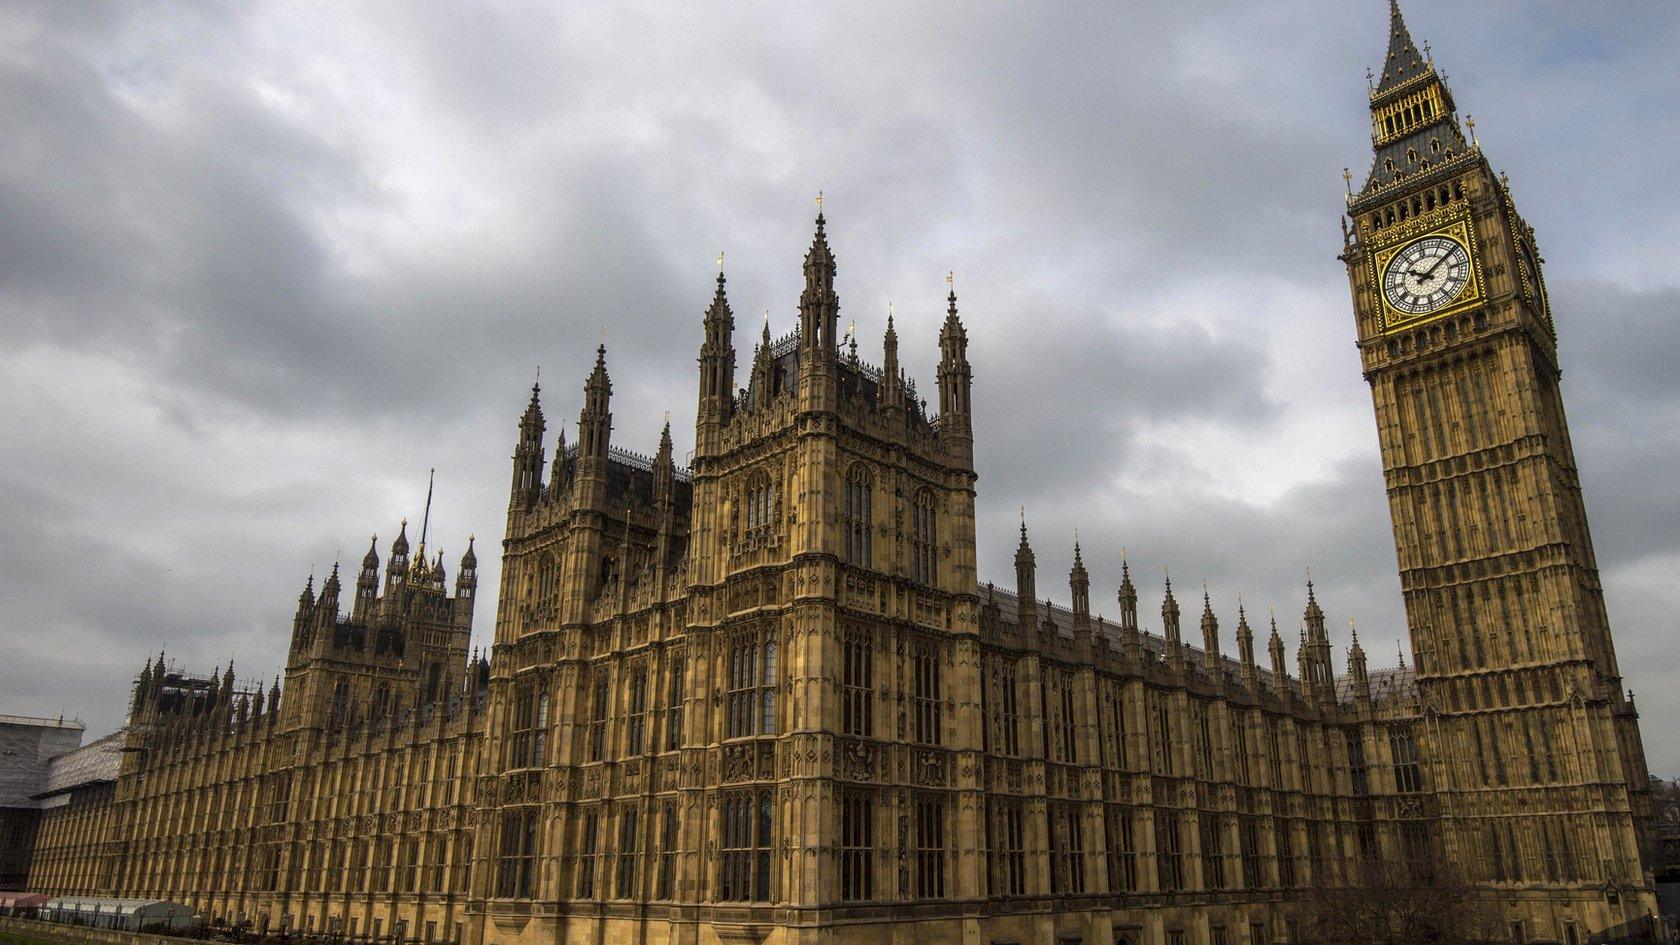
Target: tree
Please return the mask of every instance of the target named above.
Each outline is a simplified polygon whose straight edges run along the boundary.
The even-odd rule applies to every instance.
[[[1436,858],[1420,861],[1367,859],[1348,865],[1346,885],[1317,887],[1308,892],[1294,912],[1297,942],[1303,945],[1471,945],[1508,941],[1497,904],[1485,897],[1456,870]]]

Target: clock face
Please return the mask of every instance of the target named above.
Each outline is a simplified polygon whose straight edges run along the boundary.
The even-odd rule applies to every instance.
[[[1407,246],[1392,258],[1383,277],[1383,289],[1388,305],[1399,313],[1414,316],[1434,312],[1450,304],[1460,296],[1470,279],[1470,256],[1464,245],[1452,238],[1436,235],[1423,238]]]

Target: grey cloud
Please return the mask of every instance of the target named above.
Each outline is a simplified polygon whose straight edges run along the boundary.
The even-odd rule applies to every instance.
[[[0,492],[0,711],[81,712],[97,731],[118,722],[129,674],[162,642],[204,669],[235,651],[245,672],[274,672],[301,579],[420,510],[426,468],[439,467],[439,535],[454,556],[469,531],[494,550],[503,513],[514,422],[539,362],[551,432],[574,421],[599,328],[607,326],[617,443],[648,451],[670,409],[680,452],[690,446],[695,351],[717,250],[724,249],[743,365],[767,307],[778,333],[791,327],[815,189],[826,190],[843,304],[872,358],[892,301],[907,366],[930,396],[946,270],[955,270],[978,383],[982,565],[987,576],[1010,577],[1017,505],[1028,505],[1044,588],[1059,591],[1076,525],[1105,600],[1124,544],[1150,600],[1168,561],[1188,597],[1206,576],[1227,629],[1240,592],[1255,619],[1275,600],[1290,632],[1309,564],[1333,619],[1358,615],[1379,663],[1402,624],[1385,503],[1337,253],[1342,169],[1369,154],[1361,73],[1382,54],[1383,9],[1311,0],[1246,7],[1196,0],[1174,4],[920,7],[895,4],[690,8],[653,4],[391,8],[12,5],[0,12],[0,335],[0,440],[9,447]],[[1662,654],[1671,602],[1651,576],[1675,558],[1676,384],[1670,254],[1680,200],[1663,182],[1679,136],[1669,64],[1680,11],[1653,1],[1597,11],[1561,2],[1521,9],[1406,0],[1413,32],[1427,37],[1543,240],[1560,317],[1567,402],[1624,661],[1648,717],[1680,711]],[[1680,744],[1648,731],[1654,768],[1680,774]]]

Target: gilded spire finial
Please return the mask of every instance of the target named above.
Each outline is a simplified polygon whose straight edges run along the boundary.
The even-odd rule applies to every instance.
[[[1343,176],[1349,197],[1353,194],[1351,187],[1352,178],[1353,176],[1349,167],[1344,166]]]
[[[819,218],[821,218],[823,214],[823,210],[824,196],[823,191],[819,189],[814,199],[818,212]]]
[[[717,266],[720,274],[723,272],[724,268],[725,254],[721,249],[716,259]]]
[[[1476,130],[1477,123],[1473,116],[1467,114],[1465,122],[1467,128],[1470,132],[1471,136],[1471,142],[1472,146],[1479,146]]]

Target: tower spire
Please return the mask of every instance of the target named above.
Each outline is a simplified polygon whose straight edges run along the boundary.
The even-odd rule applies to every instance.
[[[1430,70],[1429,61],[1421,54],[1409,33],[1397,0],[1390,0],[1390,28],[1389,43],[1380,81],[1375,92],[1380,94],[1405,83]]]
[[[1020,511],[1020,539],[1015,557],[1015,564],[1017,575],[1017,592],[1018,621],[1023,633],[1036,629],[1037,624],[1036,577],[1036,559],[1029,543],[1023,505]]]
[[[418,547],[420,556],[423,557],[429,528],[429,513],[432,502],[435,479],[435,467],[429,470],[428,483],[428,490],[424,508],[421,534]]]
[[[941,353],[938,376],[941,435],[951,437],[965,450],[972,450],[972,371],[966,357],[967,335],[958,313],[953,274],[948,272],[946,279],[948,290],[946,318],[940,332],[939,341]]]
[[[820,191],[817,196],[818,211],[812,243],[804,259],[805,286],[800,299],[800,348],[804,359],[820,370],[833,361],[837,354],[837,324],[839,303],[834,288],[836,262],[826,236],[826,222],[822,207],[822,196]]]
[[[734,321],[726,292],[726,279],[723,267],[724,255],[720,252],[718,259],[718,274],[713,298],[704,315],[704,336],[699,355],[700,382],[698,420],[701,442],[697,444],[697,451],[709,452],[717,448],[722,422],[728,418],[734,405],[734,385],[735,353],[733,342]]]
[[[533,381],[529,402],[519,422],[519,435],[514,456],[514,468],[510,493],[510,513],[516,509],[527,508],[535,502],[542,490],[543,452],[542,437],[545,430],[545,423],[540,403],[540,381]]]

